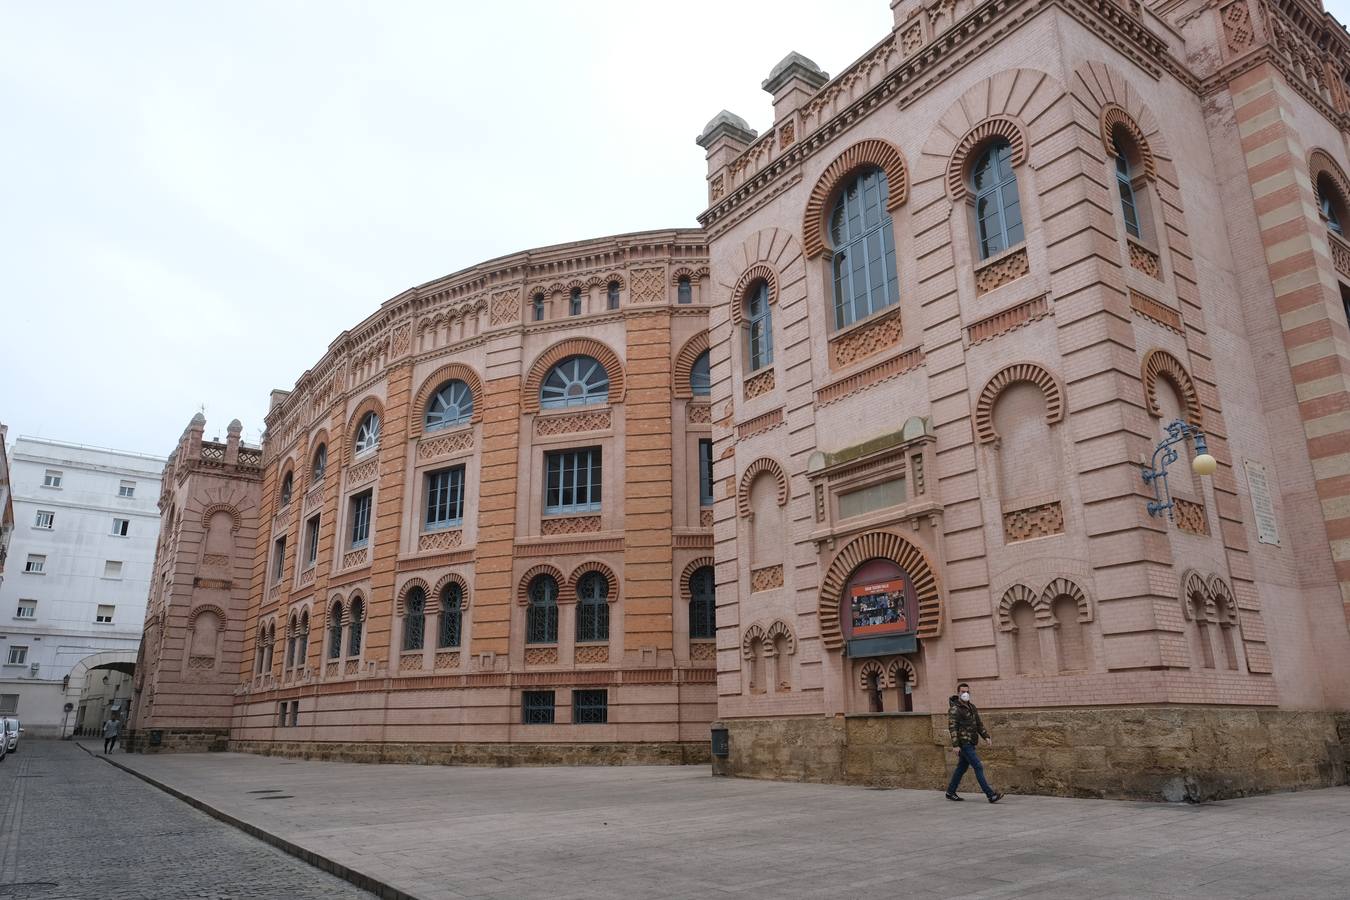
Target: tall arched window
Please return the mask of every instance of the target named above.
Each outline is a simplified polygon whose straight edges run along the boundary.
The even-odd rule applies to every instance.
[[[373,411],[365,414],[358,427],[354,446],[355,454],[360,455],[378,448],[380,433],[380,417]]]
[[[582,293],[580,287],[576,287],[571,290],[569,298],[569,314],[573,316],[580,315],[582,311]]]
[[[536,293],[532,300],[532,317],[533,321],[543,321],[545,313],[545,297],[543,293]]]
[[[297,666],[304,667],[307,663],[309,635],[309,620],[308,611],[304,610],[301,615],[298,637],[296,663]]]
[[[328,625],[329,640],[328,659],[337,659],[341,656],[342,644],[342,622],[344,609],[342,602],[338,601],[331,606]]]
[[[677,286],[677,302],[680,304],[688,304],[692,303],[692,287],[690,277],[683,276],[678,279]]]
[[[1115,172],[1123,217],[1128,234],[1136,238],[1141,238],[1141,229],[1134,188],[1134,177],[1129,157],[1118,136],[1112,140],[1116,156]]]
[[[609,613],[608,600],[609,586],[606,578],[600,572],[590,572],[583,576],[578,583],[577,589],[578,599],[576,637],[577,642],[596,641],[607,641],[609,636]]]
[[[269,624],[266,642],[266,650],[264,672],[272,672],[275,644],[275,622]]]
[[[348,649],[348,655],[352,657],[359,656],[362,643],[364,616],[364,603],[362,598],[358,597],[352,600],[349,614],[350,618]]]
[[[292,472],[288,471],[283,477],[281,485],[279,501],[281,506],[286,506],[290,504],[292,498],[294,481]]]
[[[260,625],[257,637],[255,656],[255,674],[259,675],[263,674],[266,656],[266,627]]]
[[[451,582],[442,589],[440,600],[440,617],[438,641],[438,648],[460,647],[462,630],[463,594],[461,585]]]
[[[607,307],[610,311],[619,309],[620,303],[620,286],[618,281],[610,281],[607,287]]]
[[[695,396],[709,396],[711,391],[710,372],[710,351],[705,350],[694,361],[690,370],[690,391]]]
[[[298,639],[299,628],[297,616],[292,615],[287,630],[287,639],[284,663],[284,669],[288,670],[294,665]]]
[[[526,628],[526,642],[530,644],[547,643],[556,643],[558,638],[558,609],[557,605],[558,589],[557,581],[551,575],[541,574],[533,579],[529,585]]]
[[[899,297],[892,220],[886,209],[889,188],[885,173],[879,168],[871,168],[859,174],[841,190],[830,219],[830,235],[832,244],[835,326],[842,328],[898,301]]]
[[[747,369],[752,372],[770,365],[773,359],[772,336],[772,325],[768,282],[761,280],[752,287],[743,300],[745,311],[747,342]]]
[[[1017,674],[1032,675],[1041,675],[1041,654],[1035,612],[1030,604],[1024,601],[1020,601],[1011,608],[1011,616],[1014,628],[1015,667]]]
[[[425,591],[420,587],[413,587],[405,597],[405,609],[403,627],[403,651],[414,651],[423,649],[425,628]]]
[[[322,481],[326,472],[327,456],[327,452],[326,443],[320,443],[314,453],[312,467],[312,481],[316,483]]]
[[[984,260],[1022,242],[1024,238],[1017,179],[1012,167],[1012,147],[1005,139],[997,139],[990,144],[972,170],[972,186],[975,197],[975,210],[980,257]]]
[[[1087,669],[1087,656],[1082,624],[1078,620],[1079,609],[1076,600],[1070,596],[1060,596],[1051,603],[1051,610],[1056,626],[1055,630],[1059,657],[1059,671],[1065,672],[1081,671]]]
[[[698,568],[690,575],[689,635],[691,639],[702,640],[715,638],[716,630],[714,570],[710,565]]]
[[[424,431],[428,432],[468,422],[473,412],[473,397],[468,385],[462,380],[454,379],[440,386],[428,402],[425,412],[424,423]]]
[[[591,356],[578,355],[564,359],[550,370],[541,387],[540,404],[542,408],[559,408],[605,402],[608,398],[609,378],[604,366]]]
[[[1320,214],[1327,224],[1328,229],[1339,235],[1343,235],[1345,216],[1344,201],[1330,176],[1324,172],[1318,175],[1315,185]]]

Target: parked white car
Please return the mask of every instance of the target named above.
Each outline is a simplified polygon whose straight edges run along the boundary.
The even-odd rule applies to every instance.
[[[4,737],[3,741],[5,753],[17,753],[19,738],[23,731],[19,719],[14,717],[5,717],[0,720],[0,728],[3,732]]]

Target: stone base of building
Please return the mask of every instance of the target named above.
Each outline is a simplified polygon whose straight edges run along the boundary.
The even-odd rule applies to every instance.
[[[228,749],[229,727],[209,728],[180,727],[176,728],[144,728],[128,731],[124,736],[123,745],[128,751],[144,753],[171,752],[222,752]]]
[[[1198,802],[1276,791],[1346,785],[1350,743],[1350,713],[1282,711],[1228,706],[1079,708],[980,711],[995,743],[978,748],[992,786],[1005,792],[1073,797]],[[729,756],[713,760],[713,773],[745,777],[935,790],[944,789],[957,761],[949,743],[945,714],[897,713],[889,714],[763,719],[731,719],[713,724],[729,729]],[[973,773],[966,774],[963,790],[977,792]]]
[[[708,742],[617,743],[583,744],[522,743],[445,743],[277,741],[231,740],[228,747],[230,751],[318,760],[357,762],[509,767],[513,766],[666,765],[708,764],[711,759]]]

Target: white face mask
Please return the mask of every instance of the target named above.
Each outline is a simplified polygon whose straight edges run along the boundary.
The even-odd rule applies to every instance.
[[[969,702],[972,695],[968,692],[962,692],[960,695],[960,699],[965,702]]]

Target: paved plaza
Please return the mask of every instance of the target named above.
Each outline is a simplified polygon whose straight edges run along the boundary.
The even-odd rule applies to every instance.
[[[1013,796],[992,807],[971,789],[966,803],[948,803],[940,793],[713,778],[705,767],[543,768],[505,769],[315,762],[237,754],[147,756],[116,753],[115,761],[219,811],[409,896],[435,898],[961,897],[1326,897],[1345,896],[1350,879],[1350,788],[1337,788],[1191,806]],[[72,747],[33,744],[29,753],[0,767],[0,784],[9,786],[23,765],[48,779],[27,782],[23,819],[39,830],[21,837],[23,878],[97,877],[107,859],[83,849],[85,840],[121,848],[115,883],[178,877],[184,865],[204,867],[211,877],[239,877],[239,896],[356,896],[319,870],[298,878],[302,864],[239,834]],[[249,864],[182,852],[215,842]],[[62,832],[67,820],[86,823],[70,836]],[[69,782],[54,777],[59,769],[72,772]]]

